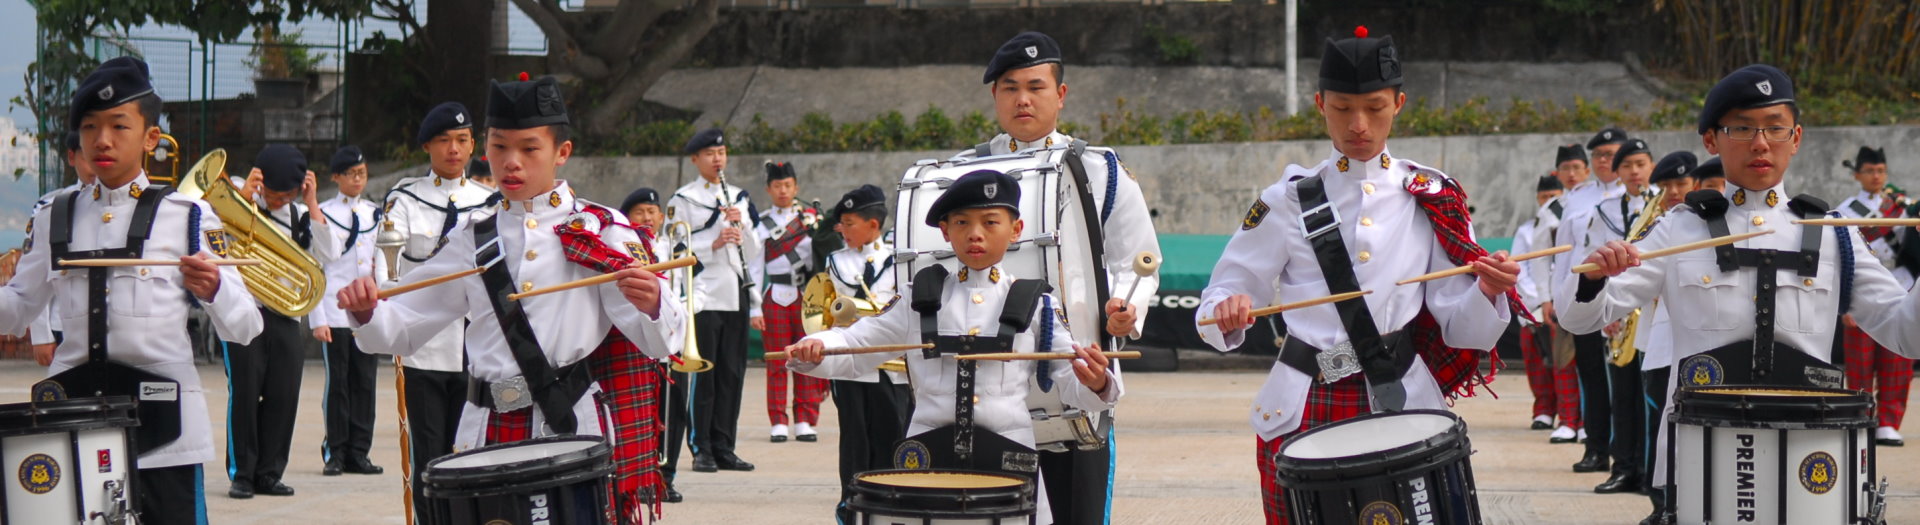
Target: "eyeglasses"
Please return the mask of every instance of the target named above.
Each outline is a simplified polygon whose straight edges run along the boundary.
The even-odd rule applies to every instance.
[[[1782,142],[1790,140],[1796,132],[1796,128],[1781,126],[1760,127],[1742,126],[1726,126],[1718,129],[1730,139],[1738,141],[1751,141],[1758,135],[1764,135],[1768,141],[1777,142]]]

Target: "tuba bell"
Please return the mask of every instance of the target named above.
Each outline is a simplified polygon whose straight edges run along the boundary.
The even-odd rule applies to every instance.
[[[299,317],[311,312],[320,302],[325,292],[324,272],[308,252],[272,226],[271,221],[224,176],[226,153],[223,149],[215,149],[199,160],[178,182],[177,192],[206,201],[223,224],[222,239],[208,239],[211,249],[223,257],[260,259],[264,263],[256,266],[239,266],[238,270],[252,295],[265,307],[287,317]]]

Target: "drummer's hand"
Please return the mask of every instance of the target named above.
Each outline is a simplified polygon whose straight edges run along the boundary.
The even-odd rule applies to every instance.
[[[1088,388],[1097,394],[1105,394],[1109,383],[1108,360],[1102,353],[1098,345],[1079,346],[1075,344],[1074,351],[1078,356],[1073,362],[1074,371],[1080,382]]]
[[[371,276],[362,276],[343,286],[336,296],[338,307],[354,316],[357,322],[364,324],[370,321],[374,310],[378,303],[379,287]]]
[[[806,363],[820,363],[824,357],[823,353],[825,349],[824,343],[816,339],[802,339],[785,348],[789,359]]]
[[[1108,317],[1106,329],[1109,335],[1116,337],[1132,337],[1136,318],[1137,309],[1123,299],[1117,298],[1110,298],[1104,308]]]
[[[218,267],[208,261],[209,257],[203,252],[190,256],[180,257],[183,286],[197,298],[203,302],[211,302],[219,289],[220,283],[220,272]]]
[[[319,326],[315,326],[312,333],[315,339],[325,343],[332,343],[333,339],[330,326],[323,325]]]
[[[1518,280],[1520,269],[1519,263],[1512,261],[1507,252],[1503,250],[1476,259],[1472,265],[1478,278],[1478,285],[1485,296],[1498,304],[1502,295],[1513,289]]]
[[[755,316],[750,318],[750,325],[755,330],[764,332],[766,329],[766,322],[764,317],[760,316]]]
[[[1213,314],[1213,319],[1217,320],[1216,327],[1224,334],[1241,330],[1251,325],[1254,320],[1250,315],[1252,310],[1250,296],[1243,294],[1236,294],[1216,305]]]
[[[52,362],[55,349],[57,345],[52,343],[33,345],[33,352],[36,363],[41,366],[49,366]]]
[[[1635,245],[1624,241],[1616,240],[1607,243],[1590,254],[1584,262],[1598,265],[1599,269],[1581,274],[1586,278],[1592,280],[1598,280],[1618,275],[1629,269],[1640,265],[1639,250]]]
[[[658,318],[660,307],[660,276],[643,269],[641,263],[635,262],[631,266],[620,271],[617,286],[629,303],[652,318]]]

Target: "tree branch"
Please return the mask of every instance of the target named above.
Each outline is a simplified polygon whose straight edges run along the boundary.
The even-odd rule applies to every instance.
[[[423,27],[413,15],[412,10],[411,0],[374,0],[373,5],[387,12],[387,17],[376,14],[369,15],[374,18],[396,22],[405,26],[409,34],[420,34],[424,31]]]
[[[690,52],[718,22],[719,0],[700,0],[688,9],[685,17],[664,31],[645,52],[635,52],[630,55],[632,61],[623,64],[623,72],[597,104],[587,111],[587,130],[593,133],[611,133],[624,119],[652,85]]]
[[[584,53],[564,17],[565,13],[553,0],[512,0],[515,5],[539,26],[548,39],[548,58],[551,66],[558,70],[563,70],[588,79],[604,79],[610,70],[605,61],[597,57]]]
[[[632,55],[653,26],[662,15],[673,10],[681,4],[674,0],[629,0],[620,3],[617,11],[602,24],[587,48],[591,54],[604,57],[623,57]]]

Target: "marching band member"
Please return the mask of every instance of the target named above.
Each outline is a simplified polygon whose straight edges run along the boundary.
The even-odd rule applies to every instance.
[[[852,496],[849,484],[859,472],[893,468],[892,446],[905,437],[913,394],[904,377],[896,372],[868,369],[854,375],[828,378],[841,429],[839,448],[840,503],[835,510],[840,523],[854,523],[855,516],[846,503]],[[868,183],[848,192],[835,205],[830,216],[844,241],[844,247],[833,252],[826,260],[826,269],[838,296],[862,299],[877,305],[891,304],[897,297],[893,249],[882,237],[888,214],[885,192],[878,187]]]
[[[233,351],[237,343],[228,342],[225,354],[229,379],[228,470],[231,485],[228,496],[240,500],[258,495],[291,496],[295,491],[281,481],[291,448],[305,358],[305,347],[299,321],[262,307],[263,331],[242,351]],[[269,144],[260,151],[248,178],[259,181],[262,190],[253,195],[254,203],[268,218],[271,225],[308,252],[324,268],[336,258],[337,253],[313,239],[330,239],[333,231],[323,220],[314,220],[310,212],[319,208],[315,194],[316,183],[303,155],[289,144]]]
[[[1013,177],[991,170],[978,170],[959,177],[931,206],[925,222],[941,229],[963,267],[950,276],[943,266],[932,266],[916,275],[906,309],[897,300],[876,316],[864,318],[850,326],[812,334],[788,348],[794,370],[822,377],[843,378],[864,375],[900,353],[823,356],[824,349],[915,342],[934,343],[934,349],[905,352],[914,383],[914,408],[906,439],[895,448],[895,467],[912,465],[994,471],[1029,477],[1039,474],[1027,398],[1035,361],[959,361],[953,355],[987,352],[1072,352],[1078,355],[1071,366],[1056,366],[1047,376],[1070,405],[1092,412],[1111,408],[1121,392],[1097,346],[1077,346],[1064,330],[1046,330],[1043,325],[1060,321],[1044,281],[1017,281],[998,265],[1025,225],[1019,218],[1019,185]],[[1045,491],[1038,491],[1037,524],[1053,524]],[[1035,332],[1052,333],[1049,341],[1038,341]],[[1025,462],[1006,458],[1034,458]]]
[[[1751,65],[1725,76],[1708,93],[1697,127],[1707,151],[1721,156],[1729,188],[1725,194],[1697,191],[1687,196],[1687,206],[1667,213],[1640,242],[1611,241],[1583,258],[1600,269],[1578,275],[1575,289],[1557,300],[1562,323],[1573,332],[1593,332],[1660,296],[1672,311],[1689,313],[1673,317],[1673,384],[1767,384],[1842,387],[1843,372],[1829,363],[1837,317],[1850,312],[1859,328],[1894,352],[1909,357],[1920,354],[1920,299],[1901,287],[1888,270],[1874,258],[1860,234],[1852,228],[1794,225],[1793,220],[1827,215],[1827,205],[1809,196],[1786,197],[1785,174],[1803,139],[1791,79],[1771,65]],[[1775,232],[1721,248],[1686,252],[1659,259],[1640,261],[1640,252],[1761,229]],[[1672,517],[1656,511],[1646,523],[1663,523]],[[1662,461],[1653,478],[1664,480]]]
[[[662,416],[668,419],[663,452],[667,460],[659,467],[665,492],[660,501],[667,503],[683,502],[684,498],[673,485],[677,472],[677,463],[689,429],[687,374],[666,367],[667,393],[660,408]],[[649,241],[652,254],[663,260],[685,251],[684,245],[667,245],[666,214],[662,211],[660,194],[652,188],[644,187],[631,191],[622,204],[622,210],[634,228],[654,232]],[[674,275],[670,272],[667,279],[672,280]],[[662,361],[663,367],[670,361]]]
[[[1351,39],[1326,40],[1315,101],[1334,143],[1330,157],[1313,167],[1288,166],[1282,180],[1263,191],[1228,244],[1195,315],[1213,318],[1218,324],[1197,327],[1204,340],[1226,352],[1244,344],[1255,297],[1294,302],[1335,293],[1371,290],[1365,298],[1286,311],[1287,343],[1254,401],[1249,420],[1259,437],[1258,459],[1267,523],[1288,523],[1287,497],[1275,479],[1274,457],[1289,435],[1378,410],[1446,409],[1446,397],[1475,385],[1479,353],[1493,347],[1513,315],[1525,315],[1514,288],[1520,268],[1503,253],[1485,255],[1468,234],[1465,196],[1457,184],[1438,171],[1389,155],[1386,143],[1394,118],[1405,105],[1401,67],[1391,37],[1370,38],[1362,26]],[[1398,287],[1399,279],[1470,263],[1475,273]],[[1365,366],[1323,369],[1321,356],[1341,361]]]
[[[728,160],[724,136],[718,128],[698,132],[682,149],[702,177],[676,190],[667,205],[692,226],[690,245],[701,262],[695,273],[695,323],[700,354],[713,363],[713,370],[700,376],[691,376],[692,422],[688,443],[694,454],[693,471],[714,472],[721,470],[753,471],[754,466],[735,455],[734,445],[744,380],[749,314],[757,305],[760,296],[747,264],[760,257],[761,243],[755,230],[745,226],[758,219],[746,191],[723,180]]]
[[[445,328],[469,317],[467,353],[474,382],[455,437],[457,450],[551,435],[610,435],[614,451],[616,507],[625,520],[636,512],[638,501],[625,497],[643,489],[638,471],[622,467],[647,450],[626,438],[628,422],[617,399],[610,414],[595,399],[602,391],[618,394],[629,377],[598,374],[595,360],[607,353],[663,359],[677,350],[682,312],[677,303],[660,299],[664,279],[636,267],[650,259],[646,235],[629,227],[621,213],[574,197],[571,188],[554,174],[571,157],[570,124],[553,77],[492,85],[488,113],[488,154],[505,198],[496,214],[460,225],[440,252],[401,280],[411,282],[482,266],[484,273],[381,301],[373,278],[363,277],[339,292],[340,307],[351,313],[365,351],[406,355]],[[609,273],[620,274],[618,281],[513,300],[508,295]]]
[[[1145,321],[1144,313],[1158,288],[1158,275],[1138,276],[1131,270],[1135,256],[1144,252],[1160,258],[1159,242],[1144,197],[1134,174],[1120,163],[1119,156],[1111,149],[1090,147],[1057,129],[1059,116],[1068,94],[1061,48],[1053,38],[1038,32],[1024,32],[1003,43],[992,57],[982,78],[993,98],[996,120],[1004,132],[958,156],[962,158],[1012,153],[1029,148],[1074,146],[1085,149],[1070,165],[1078,182],[1100,214],[1097,224],[1108,289],[1114,293],[1140,279],[1131,302],[1121,297],[1109,297],[1104,307],[1105,333],[1113,338],[1138,338]],[[1049,474],[1047,487],[1056,517],[1061,523],[1102,524],[1110,522],[1112,445],[1093,450],[1041,451],[1041,468]],[[1097,422],[1106,426],[1102,435],[1111,445],[1113,413],[1104,413]],[[1120,374],[1118,367],[1108,372]]]
[[[498,194],[486,187],[470,182],[465,174],[474,145],[471,115],[465,106],[457,102],[445,102],[434,107],[423,119],[413,143],[427,152],[430,162],[427,174],[398,181],[385,197],[385,221],[407,237],[396,264],[400,278],[404,278],[448,244],[457,224],[490,213]],[[394,358],[400,366],[396,380],[405,386],[399,389],[401,414],[407,425],[413,506],[419,524],[427,522],[425,516],[438,514],[433,508],[445,508],[445,502],[423,497],[423,474],[430,460],[453,453],[454,435],[467,397],[469,380],[464,364],[465,332],[450,324],[433,337],[414,342],[419,346],[404,358]]]
[[[1620,145],[1611,160],[1611,173],[1620,191],[1611,191],[1599,203],[1575,217],[1578,224],[1566,224],[1563,228],[1573,239],[1575,252],[1587,253],[1610,241],[1628,239],[1632,225],[1651,196],[1648,183],[1655,161],[1653,153],[1642,139],[1631,139]],[[1645,390],[1640,381],[1642,355],[1636,354],[1631,362],[1622,366],[1612,364],[1606,351],[1612,347],[1603,344],[1599,357],[1605,365],[1609,415],[1607,451],[1612,461],[1610,477],[1593,489],[1597,493],[1613,493],[1631,490],[1637,491],[1639,486],[1645,421],[1642,396]],[[1610,325],[1603,333],[1606,339],[1618,337],[1618,325]],[[1565,288],[1572,278],[1569,271],[1555,276]],[[1584,332],[1574,331],[1575,338],[1583,336]],[[1590,396],[1600,396],[1599,392],[1589,391]]]
[[[347,472],[362,474],[380,474],[385,470],[369,460],[375,414],[374,402],[380,358],[358,350],[344,312],[338,307],[335,295],[344,285],[363,275],[374,275],[377,283],[388,281],[385,256],[374,244],[380,225],[381,208],[362,196],[369,176],[364,156],[358,146],[348,145],[337,149],[327,166],[340,195],[319,205],[320,217],[315,220],[326,222],[333,234],[314,238],[316,248],[339,254],[324,266],[327,289],[319,305],[308,318],[315,338],[322,342],[326,369],[325,420],[326,436],[322,443],[323,474],[331,476]]]
[[[801,310],[801,288],[813,273],[813,224],[819,220],[818,211],[807,207],[796,199],[799,189],[796,172],[791,163],[771,162],[766,164],[768,193],[772,199],[772,207],[759,213],[755,228],[764,245],[761,256],[749,262],[754,281],[765,286],[764,296],[749,316],[755,329],[761,331],[763,348],[767,353],[783,349],[804,334]],[[766,397],[771,429],[770,441],[777,443],[788,441],[788,382],[792,382],[792,435],[802,442],[815,442],[819,437],[813,426],[819,423],[819,408],[828,390],[828,380],[797,374],[789,374],[784,360],[771,360],[766,363]]]
[[[1591,156],[1593,179],[1570,189],[1561,199],[1566,211],[1551,234],[1554,246],[1565,245],[1574,247],[1570,251],[1553,256],[1547,274],[1552,283],[1548,295],[1557,303],[1569,281],[1565,269],[1574,265],[1584,253],[1581,248],[1591,220],[1589,216],[1601,201],[1624,192],[1614,168],[1617,153],[1631,138],[1620,128],[1607,128],[1598,133],[1585,144]],[[1583,458],[1571,467],[1577,473],[1610,471],[1609,447],[1612,442],[1613,411],[1610,396],[1606,336],[1601,333],[1576,334],[1568,331],[1565,335],[1573,344],[1574,365],[1582,388],[1581,403],[1583,428],[1579,437],[1585,444]],[[1550,306],[1544,314],[1557,318],[1557,311]]]
[[[1857,326],[1852,316],[1842,316],[1845,359],[1849,388],[1874,392],[1878,422],[1875,437],[1877,444],[1885,446],[1904,446],[1904,440],[1897,430],[1904,416],[1914,365],[1913,361],[1888,351],[1886,347],[1877,343]],[[1906,195],[1888,184],[1888,168],[1884,149],[1877,150],[1862,146],[1852,161],[1843,161],[1861,187],[1861,191],[1841,202],[1835,210],[1842,216],[1856,218],[1903,218],[1907,216],[1907,208],[1913,204]],[[1897,259],[1900,228],[1862,228],[1860,232],[1873,256],[1891,271],[1897,283],[1906,288],[1913,288],[1915,272],[1920,270]]]
[[[1560,423],[1549,436],[1549,444],[1573,443],[1585,438],[1585,430],[1582,402],[1583,398],[1575,360],[1573,336],[1560,327],[1552,311],[1553,284],[1556,268],[1564,269],[1565,262],[1556,257],[1543,257],[1521,262],[1536,301],[1527,304],[1539,322],[1533,338],[1551,364],[1552,378],[1559,409]],[[1589,193],[1599,184],[1589,181],[1590,167],[1587,152],[1581,144],[1566,144],[1557,147],[1553,176],[1567,190],[1578,188]],[[1560,195],[1542,204],[1536,212],[1528,249],[1539,249],[1557,245],[1557,234],[1567,210],[1567,191],[1562,191]],[[1609,132],[1601,132],[1608,137],[1613,135]],[[1523,300],[1528,292],[1522,289]]]
[[[1672,324],[1667,304],[1657,299],[1655,304],[1641,308],[1641,321],[1644,327],[1632,339],[1641,357],[1641,384],[1647,410],[1642,410],[1643,428],[1637,438],[1643,446],[1657,442],[1662,423],[1658,416],[1665,410],[1673,358],[1672,347]],[[1660,189],[1661,201],[1655,205],[1658,209],[1671,210],[1684,204],[1685,196],[1697,187],[1697,157],[1689,151],[1676,151],[1663,156],[1653,169],[1649,181]],[[1659,451],[1643,449],[1637,469],[1643,475],[1644,485],[1632,489],[1649,494],[1657,513],[1664,511],[1666,499],[1663,490],[1653,478]],[[1633,241],[1644,238],[1650,230],[1650,225],[1636,231]]]
[[[1531,430],[1555,430],[1549,441],[1556,443],[1572,440],[1578,417],[1577,397],[1578,391],[1571,369],[1553,358],[1552,328],[1547,322],[1527,323],[1521,318],[1520,345],[1530,390],[1534,397]],[[1537,260],[1522,262],[1516,290],[1530,311],[1536,311],[1550,299],[1540,282],[1546,277],[1534,270]],[[1550,173],[1536,182],[1536,207],[1543,207],[1563,193],[1565,187],[1560,178]],[[1533,251],[1534,230],[1542,221],[1537,217],[1518,226],[1513,235],[1512,253],[1525,253]],[[1561,388],[1571,385],[1571,394],[1563,396]],[[1561,424],[1558,428],[1554,426],[1557,414]]]
[[[62,194],[33,216],[33,235],[12,279],[0,291],[0,333],[20,333],[57,298],[66,336],[54,354],[49,379],[32,387],[34,399],[60,399],[72,394],[97,392],[138,398],[140,426],[133,429],[137,492],[133,504],[144,523],[204,523],[205,507],[202,465],[215,455],[205,395],[194,363],[184,304],[191,298],[202,304],[220,338],[237,343],[232,350],[239,353],[261,330],[260,310],[234,267],[217,267],[207,261],[226,251],[229,240],[219,219],[209,205],[150,182],[141,168],[143,156],[158,143],[161,100],[153,91],[145,64],[130,56],[108,60],[86,77],[74,91],[68,128],[79,130],[81,154],[98,180]],[[181,261],[178,266],[132,266],[112,268],[60,267],[56,259],[145,258]],[[54,490],[52,482],[26,488]]]

